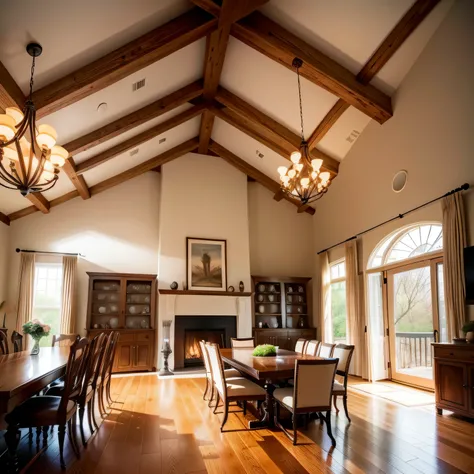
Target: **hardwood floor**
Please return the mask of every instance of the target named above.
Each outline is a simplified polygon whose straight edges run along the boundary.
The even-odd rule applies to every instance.
[[[67,473],[79,474],[220,473],[417,473],[474,473],[474,424],[449,415],[439,417],[435,413],[434,406],[409,408],[356,390],[350,392],[348,405],[353,422],[349,424],[342,411],[337,418],[333,411],[333,430],[337,439],[337,448],[330,454],[330,440],[317,421],[310,423],[308,430],[302,430],[298,446],[293,446],[282,432],[265,430],[246,431],[246,421],[242,413],[229,415],[225,434],[219,431],[221,414],[214,415],[202,398],[204,378],[161,379],[149,374],[114,378],[112,384],[114,403],[111,413],[83,452],[80,460],[76,460],[66,440]],[[59,466],[57,443],[53,442],[30,468],[27,473],[53,474],[62,472]]]

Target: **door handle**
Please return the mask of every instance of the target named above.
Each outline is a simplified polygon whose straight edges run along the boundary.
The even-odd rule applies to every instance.
[[[439,342],[439,331],[436,329],[434,329],[433,334],[434,338],[434,342]]]

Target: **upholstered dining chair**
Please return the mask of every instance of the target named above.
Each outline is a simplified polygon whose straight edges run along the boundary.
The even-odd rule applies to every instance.
[[[316,356],[318,353],[320,342],[320,341],[315,340],[312,340],[308,341],[304,349],[304,354],[314,356]]]
[[[73,398],[81,391],[85,368],[85,359],[89,342],[86,338],[81,338],[71,345],[66,367],[64,389],[60,397],[44,395],[32,397],[5,416],[5,421],[11,426],[22,428],[43,427],[43,432],[47,434],[49,426],[58,425],[59,450],[61,468],[66,469],[63,454],[64,442],[67,424],[69,437],[75,454],[79,457],[79,451],[76,438],[76,418],[77,404]]]
[[[254,348],[255,346],[255,338],[251,337],[249,338],[231,338],[231,347],[234,348]]]
[[[320,357],[326,358],[330,358],[333,356],[333,352],[336,345],[334,344],[322,342],[319,347],[319,352],[317,355]]]
[[[23,350],[23,335],[14,330],[12,333],[11,340],[13,347],[13,349],[15,353],[24,351]]]
[[[202,340],[199,343],[201,352],[205,367],[206,375],[206,385],[205,390],[203,396],[203,400],[206,400],[206,396],[209,396],[208,406],[210,406],[214,398],[214,389],[212,381],[210,361],[208,352],[206,346],[206,341]],[[226,378],[237,377],[242,377],[241,373],[236,369],[231,368],[224,370],[224,375]]]
[[[305,345],[306,347],[307,340],[303,338],[299,338],[296,342],[295,346],[294,351],[295,352],[302,354],[304,353]]]
[[[6,334],[2,331],[0,329],[0,355],[5,355],[9,354],[8,341]]]
[[[338,359],[326,359],[322,360],[295,360],[294,387],[277,388],[273,394],[275,406],[275,423],[287,435],[295,446],[297,443],[297,414],[319,413],[326,422],[328,436],[330,437],[333,446],[336,446],[336,441],[332,434],[330,413],[331,407],[331,396]],[[280,405],[292,413],[293,417],[293,435],[279,423]],[[314,381],[317,380],[317,390],[314,389]],[[325,417],[322,412],[326,413]]]
[[[52,336],[52,347],[59,346],[69,346],[73,344],[77,338],[79,334],[57,334]]]
[[[221,433],[227,420],[229,411],[229,404],[234,401],[237,402],[241,401],[245,402],[249,400],[255,400],[259,401],[265,399],[266,395],[265,389],[253,382],[243,377],[237,377],[225,378],[224,373],[224,368],[218,344],[207,343],[206,347],[208,351],[211,370],[212,382],[217,394],[216,405],[214,409],[215,414],[220,400],[222,400],[224,409],[224,415],[221,427]]]
[[[336,412],[337,415],[339,411],[337,405],[337,397],[342,395],[344,410],[347,418],[351,423],[351,418],[349,417],[347,405],[347,384],[349,372],[349,369],[355,346],[353,345],[338,344],[335,348],[333,357],[338,358],[339,361],[337,366],[336,375],[343,377],[342,383],[337,380],[334,381],[333,390],[333,401]]]

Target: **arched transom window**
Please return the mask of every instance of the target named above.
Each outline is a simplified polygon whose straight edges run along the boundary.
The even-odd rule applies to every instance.
[[[418,256],[424,254],[437,251],[442,249],[442,225],[437,223],[425,223],[408,226],[392,234],[382,241],[374,251],[369,260],[369,268],[374,268]]]

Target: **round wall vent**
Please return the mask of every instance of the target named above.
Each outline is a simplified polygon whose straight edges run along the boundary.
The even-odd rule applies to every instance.
[[[399,170],[394,176],[392,182],[392,190],[397,193],[401,192],[405,187],[407,183],[408,174],[406,170]]]

